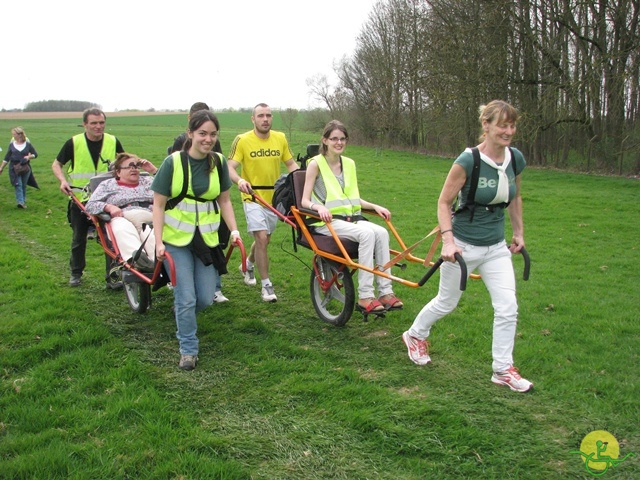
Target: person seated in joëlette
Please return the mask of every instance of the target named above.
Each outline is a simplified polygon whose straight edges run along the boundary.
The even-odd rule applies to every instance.
[[[142,270],[153,270],[155,259],[155,240],[152,227],[152,211],[153,193],[150,188],[153,177],[140,175],[141,169],[152,175],[157,172],[157,168],[149,161],[127,152],[118,154],[113,165],[113,172],[114,178],[101,182],[92,194],[86,205],[86,211],[94,216],[104,212],[111,216],[110,224],[119,250],[123,259],[131,263],[135,254],[138,257],[134,264]],[[136,254],[143,244],[143,251],[138,255]]]
[[[337,120],[333,120],[325,126],[321,140],[320,153],[309,161],[306,171],[302,202],[303,207],[317,212],[321,220],[314,224],[315,232],[324,235],[332,235],[325,224],[330,222],[337,235],[358,243],[358,258],[361,264],[371,269],[374,269],[374,261],[384,266],[390,259],[389,240],[388,231],[383,227],[365,219],[361,214],[362,209],[374,211],[382,218],[389,219],[391,214],[386,208],[362,199],[359,193],[355,164],[353,160],[343,155],[347,144],[348,134],[345,126]],[[355,309],[361,312],[377,314],[390,310],[403,309],[404,303],[393,294],[391,278],[375,275],[378,292],[376,300],[374,285],[374,274],[359,268],[358,275],[358,291],[359,299]],[[390,273],[388,268],[385,273]]]

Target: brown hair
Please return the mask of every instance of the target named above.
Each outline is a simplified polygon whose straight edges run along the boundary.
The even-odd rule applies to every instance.
[[[252,111],[252,116],[255,116],[256,109],[260,107],[261,108],[269,108],[269,105],[265,103],[259,103],[255,105]]]
[[[210,108],[206,103],[202,102],[196,102],[190,107],[189,116],[192,116],[195,112],[203,110],[210,110]]]
[[[338,130],[342,132],[348,140],[349,136],[347,130],[343,123],[337,120],[331,120],[324,128],[322,136],[323,139],[329,139],[329,137],[334,130]],[[321,141],[320,144],[319,153],[326,156],[328,149],[326,144]]]
[[[122,152],[118,153],[114,162],[112,165],[113,171],[113,176],[117,179],[119,179],[118,172],[121,169],[124,162],[129,159],[132,159],[139,162],[140,158],[136,155],[131,153],[126,152]]]
[[[101,109],[93,107],[85,110],[84,109],[83,116],[83,123],[87,123],[88,121],[88,116],[90,115],[99,116],[103,116],[106,122],[106,115]]]
[[[211,121],[219,133],[220,127],[219,120],[215,114],[209,110],[201,110],[196,112],[191,116],[189,121],[188,132],[194,132],[202,126],[205,122]],[[219,163],[220,161],[217,155],[214,155],[211,151],[207,156],[208,168],[208,172],[212,172],[215,166],[220,167]],[[188,152],[192,145],[193,144],[192,139],[187,136],[187,138],[183,146],[182,151]]]

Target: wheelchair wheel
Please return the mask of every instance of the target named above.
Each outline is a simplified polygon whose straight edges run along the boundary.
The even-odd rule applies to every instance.
[[[355,291],[351,272],[343,265],[328,260],[319,256],[314,256],[314,268],[311,273],[310,284],[311,298],[315,311],[322,320],[337,326],[345,325],[353,313],[355,302]]]
[[[149,284],[142,282],[124,282],[124,290],[130,307],[137,313],[146,313],[151,304],[151,287]]]

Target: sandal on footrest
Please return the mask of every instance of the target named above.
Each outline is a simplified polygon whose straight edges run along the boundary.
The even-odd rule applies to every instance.
[[[402,309],[404,305],[396,296],[392,294],[388,294],[383,296],[378,299],[380,303],[384,306],[385,309],[390,310],[397,310]]]
[[[356,310],[362,313],[367,314],[376,314],[385,312],[385,308],[383,304],[379,301],[375,299],[369,299],[369,303],[365,306],[361,305],[360,302],[356,303]],[[365,300],[367,299],[362,299]]]

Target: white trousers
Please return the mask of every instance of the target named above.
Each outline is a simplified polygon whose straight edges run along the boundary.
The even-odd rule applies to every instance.
[[[478,270],[490,295],[494,311],[492,354],[493,358],[492,368],[494,372],[503,372],[513,365],[513,353],[517,323],[518,307],[516,297],[516,284],[510,252],[505,242],[487,247],[473,246],[455,238],[457,245],[463,249],[462,256],[467,266],[468,273]],[[431,328],[437,321],[455,309],[462,294],[459,289],[460,269],[458,263],[444,262],[440,269],[439,293],[417,315],[409,331],[410,336],[420,339],[425,339],[429,336]]]
[[[141,209],[123,211],[123,217],[115,217],[110,220],[110,224],[122,257],[125,261],[129,260],[140,247],[143,241],[145,241],[144,250],[150,260],[155,260],[155,239],[153,229],[149,226],[143,229],[143,224],[151,224],[152,220],[152,214],[150,211]]]
[[[387,229],[370,221],[347,222],[343,220],[333,219],[332,226],[338,236],[346,238],[359,243],[358,256],[359,263],[372,269],[374,268],[374,257],[376,265],[384,265],[390,260],[389,243],[389,235]],[[375,298],[373,281],[375,276],[378,289],[378,297],[393,293],[390,279],[358,269],[358,293],[360,299]],[[332,235],[326,226],[316,227],[316,232],[325,235]],[[384,272],[389,273],[389,268]]]

